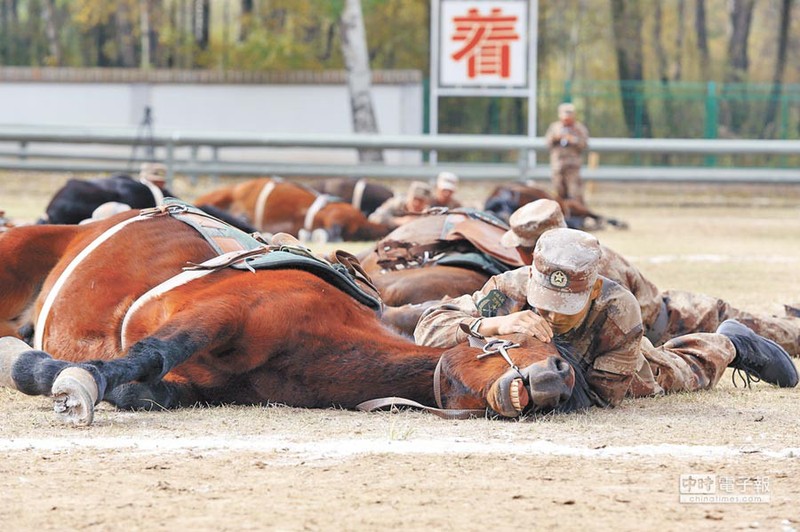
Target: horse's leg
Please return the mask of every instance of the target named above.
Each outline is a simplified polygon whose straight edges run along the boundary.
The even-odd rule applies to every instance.
[[[49,395],[54,388],[54,381],[59,380],[59,389],[71,388],[66,393],[77,394],[71,399],[66,399],[70,411],[69,420],[78,424],[90,424],[92,419],[92,407],[100,398],[100,387],[95,383],[107,381],[98,366],[103,363],[94,363],[75,365],[65,361],[54,359],[46,353],[34,350],[16,338],[9,337],[0,339],[0,384],[29,395]],[[182,384],[165,381],[158,381],[150,383],[129,383],[118,386],[106,392],[102,399],[121,409],[138,409],[147,410],[155,408],[167,409],[195,403],[199,398],[190,384]],[[92,379],[86,379],[87,371]],[[87,403],[91,406],[88,409],[83,405]]]
[[[163,380],[158,382],[148,383],[133,382],[121,385],[107,392],[103,399],[118,408],[128,410],[139,410],[172,409],[197,403],[200,399],[193,386],[186,383],[177,383]]]
[[[91,424],[94,406],[102,400],[107,400],[124,408],[138,408],[143,403],[154,401],[164,407],[177,406],[189,397],[184,390],[179,391],[173,386],[157,385],[169,371],[199,351],[207,348],[208,338],[183,332],[159,337],[158,333],[142,340],[132,346],[125,357],[106,361],[93,361],[75,365],[61,372],[52,383],[55,410],[64,421],[76,424]],[[133,393],[137,388],[116,391],[119,387],[134,382],[140,382],[148,385],[137,389],[144,394],[138,398]]]
[[[31,349],[23,342],[15,338],[3,338],[0,342],[0,384],[30,395],[53,395],[55,409],[63,421],[85,426],[92,422],[94,405],[105,398],[125,408],[136,408],[140,401],[152,401],[166,407],[192,400],[187,388],[176,392],[175,386],[154,386],[173,368],[186,360],[195,353],[213,346],[214,342],[226,340],[220,336],[215,336],[212,341],[205,335],[188,333],[191,321],[198,323],[198,316],[191,312],[181,320],[167,324],[153,335],[133,345],[125,357],[107,361],[92,361],[76,364],[52,358],[49,354]],[[150,384],[150,388],[139,388],[145,394],[138,399],[131,396],[131,390],[114,392],[118,386],[137,381]]]

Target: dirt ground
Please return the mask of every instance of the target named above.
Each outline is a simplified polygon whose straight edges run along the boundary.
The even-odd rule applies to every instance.
[[[800,427],[797,414],[800,392],[756,384],[750,389],[734,388],[727,373],[715,390],[624,402],[621,408],[508,422],[488,419],[449,421],[411,411],[366,414],[339,410],[304,410],[281,406],[200,408],[157,412],[122,412],[101,404],[91,428],[71,428],[56,423],[50,400],[0,389],[0,520],[3,530],[363,530],[482,530],[516,526],[537,529],[762,529],[789,531],[800,529]],[[596,233],[601,241],[632,259],[661,289],[680,288],[716,294],[745,309],[780,314],[783,303],[800,302],[800,187],[689,187],[681,185],[593,187],[588,198],[594,207],[631,223],[629,231],[608,230]],[[46,193],[54,181],[46,181],[34,194],[17,180],[0,176],[0,208],[19,218],[33,219],[46,203]],[[767,502],[680,502],[689,474],[693,480],[716,476],[717,494],[751,500],[758,494]],[[189,183],[181,183],[183,196],[191,198]],[[341,246],[354,251],[368,244]]]

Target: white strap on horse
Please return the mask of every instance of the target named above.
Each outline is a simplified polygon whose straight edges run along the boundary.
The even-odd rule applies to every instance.
[[[264,186],[261,190],[256,200],[254,218],[253,222],[257,229],[262,229],[263,225],[263,218],[266,208],[267,199],[273,191],[277,184],[281,183],[282,179],[278,177],[272,177]]]
[[[304,221],[304,228],[309,232],[313,230],[313,222],[316,215],[319,211],[329,203],[329,197],[324,194],[320,194],[309,207],[306,213]]]
[[[34,349],[43,350],[43,341],[45,329],[49,314],[53,305],[61,290],[70,276],[75,270],[92,252],[118,232],[129,224],[151,218],[150,216],[144,216],[140,215],[128,219],[118,223],[105,231],[87,246],[77,255],[73,259],[61,273],[46,297],[41,310],[38,316],[34,332]]]
[[[359,210],[363,209],[361,206],[363,199],[363,197],[367,182],[365,178],[361,178],[354,186],[352,200],[351,202],[352,206]]]
[[[130,305],[122,321],[120,332],[120,346],[123,351],[129,346],[127,329],[133,316],[148,302],[165,294],[173,289],[210,274],[248,257],[266,252],[266,248],[258,248],[251,250],[237,250],[229,252],[210,258],[202,263],[187,267],[181,272],[157,285],[143,294]]]
[[[146,185],[153,196],[155,202],[155,206],[160,206],[164,204],[164,197],[163,193],[159,187],[149,180],[143,177],[139,179],[140,183]]]

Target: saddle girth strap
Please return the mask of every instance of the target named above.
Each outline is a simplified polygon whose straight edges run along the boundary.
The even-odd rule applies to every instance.
[[[367,184],[367,179],[363,178],[358,180],[354,186],[351,203],[353,207],[359,210],[362,210],[362,205],[364,192]]]
[[[314,219],[321,209],[322,210],[329,202],[329,195],[320,194],[309,207],[304,218],[304,230],[311,232],[313,229],[313,225]]]
[[[149,180],[143,177],[139,181],[148,188],[153,196],[154,202],[156,207],[160,206],[164,204],[164,197],[163,193],[159,187]]]
[[[150,218],[150,216],[140,214],[137,216],[129,218],[120,222],[106,230],[85,247],[75,256],[61,273],[47,295],[44,302],[37,319],[34,331],[34,349],[43,350],[43,341],[45,329],[50,311],[61,290],[70,276],[87,257],[97,248],[129,224],[136,222],[145,220]]]
[[[256,200],[253,223],[258,230],[263,230],[263,219],[266,209],[266,205],[268,198],[278,184],[282,182],[282,179],[278,177],[272,177],[262,188]]]

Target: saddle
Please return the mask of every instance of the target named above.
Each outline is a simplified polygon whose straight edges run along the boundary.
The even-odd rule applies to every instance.
[[[382,311],[382,302],[376,289],[355,256],[341,250],[334,253],[332,262],[317,257],[308,249],[302,246],[289,244],[272,246],[257,233],[250,235],[198,209],[190,204],[174,198],[167,198],[163,206],[140,211],[144,215],[169,215],[189,225],[205,238],[218,255],[202,264],[190,264],[185,270],[216,270],[228,267],[242,270],[275,269],[300,269],[312,273],[377,312]]]
[[[392,270],[419,267],[433,264],[454,265],[484,271],[492,276],[524,265],[516,250],[502,247],[499,239],[509,229],[505,223],[488,213],[471,209],[443,210],[433,211],[432,215],[423,217],[401,227],[393,232],[376,246],[377,262],[385,270]]]

